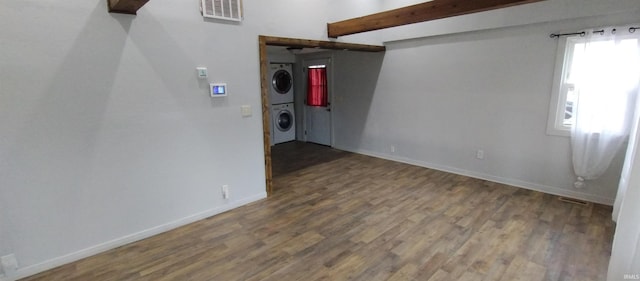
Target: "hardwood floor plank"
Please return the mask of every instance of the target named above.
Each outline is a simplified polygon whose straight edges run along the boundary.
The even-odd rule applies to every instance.
[[[594,204],[583,206],[559,201],[556,196],[395,162],[340,151],[322,146],[294,142],[273,147],[274,192],[271,197],[153,237],[127,245],[23,279],[29,281],[49,280],[142,281],[281,280],[492,280],[605,280],[614,227],[611,221],[611,207]]]
[[[441,269],[439,269],[432,277],[427,280],[430,281],[447,281],[454,280],[456,279],[451,279],[449,278],[449,274],[445,271]]]
[[[406,263],[400,270],[396,272],[390,277],[386,280],[391,281],[406,281],[415,280],[415,275],[417,275],[419,268],[419,267],[412,263]]]

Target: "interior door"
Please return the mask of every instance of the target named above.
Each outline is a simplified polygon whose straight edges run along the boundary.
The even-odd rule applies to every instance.
[[[305,103],[305,112],[304,116],[305,122],[305,141],[324,145],[331,146],[331,128],[332,124],[331,103],[331,60],[328,58],[323,59],[305,60],[304,65],[304,72],[307,77],[305,85],[306,94]]]

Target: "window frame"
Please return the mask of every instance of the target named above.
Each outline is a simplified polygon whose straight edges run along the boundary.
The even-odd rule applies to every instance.
[[[579,36],[559,37],[554,73],[553,85],[548,117],[546,134],[550,135],[561,136],[565,136],[567,137],[571,135],[571,127],[564,125],[564,118],[566,107],[567,94],[569,90],[573,85],[565,83],[566,73],[572,61],[576,45],[585,40]]]
[[[554,72],[552,93],[550,102],[546,133],[549,135],[571,137],[571,126],[564,125],[564,119],[566,107],[567,95],[570,88],[570,83],[565,83],[565,78],[568,77],[567,72],[574,59],[576,45],[595,40],[579,35],[559,37]],[[604,41],[613,40],[617,42],[630,39],[639,40],[638,35],[634,35],[631,27],[628,33],[617,34],[615,39],[605,36],[600,40]],[[619,28],[624,32],[627,28]],[[590,32],[594,31],[585,31],[585,33]],[[599,33],[603,31],[595,31]]]

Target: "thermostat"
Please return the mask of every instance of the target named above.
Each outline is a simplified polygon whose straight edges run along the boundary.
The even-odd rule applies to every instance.
[[[210,93],[211,97],[222,97],[227,96],[227,84],[225,83],[210,83]]]

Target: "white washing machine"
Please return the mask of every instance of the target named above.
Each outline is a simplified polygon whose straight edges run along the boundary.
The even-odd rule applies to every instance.
[[[269,67],[270,87],[270,103],[273,104],[294,103],[294,88],[293,79],[292,64],[282,63],[271,63]]]
[[[271,133],[273,141],[272,144],[277,144],[291,141],[295,140],[296,136],[295,118],[294,105],[293,103],[287,103],[283,104],[271,105],[272,124],[272,128]]]

